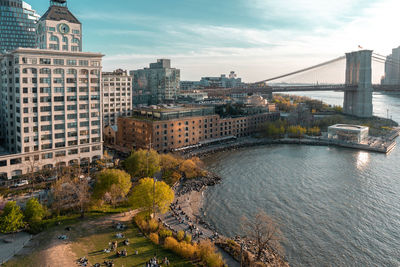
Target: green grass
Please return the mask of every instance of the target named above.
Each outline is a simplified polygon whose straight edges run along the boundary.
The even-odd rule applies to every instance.
[[[35,243],[28,254],[21,256],[17,256],[2,266],[7,267],[31,267],[41,266],[44,261],[45,253],[51,241],[59,234],[66,231],[62,230],[67,226],[72,226],[72,231],[67,233],[70,241],[72,252],[76,255],[74,261],[84,256],[89,259],[90,267],[97,263],[102,263],[106,260],[113,260],[116,267],[141,267],[156,254],[160,260],[166,257],[170,260],[170,266],[179,267],[194,266],[191,262],[176,255],[160,246],[154,244],[140,233],[139,229],[132,223],[129,223],[127,231],[118,231],[111,227],[111,222],[104,222],[107,218],[104,213],[96,212],[91,212],[86,214],[85,219],[80,219],[79,215],[61,216],[53,219],[47,222],[50,228],[35,238]],[[128,253],[127,257],[116,258],[114,251],[108,254],[102,251],[107,248],[110,241],[118,241],[118,250],[126,249]],[[123,240],[115,238],[115,233],[121,232],[126,236]],[[130,242],[130,246],[123,246],[122,242],[127,237]],[[137,249],[138,255],[134,253]],[[59,226],[56,222],[60,222]]]
[[[101,228],[96,230],[96,234],[82,237],[77,239],[73,246],[73,252],[79,257],[86,256],[89,260],[89,264],[102,263],[106,260],[113,260],[116,266],[135,266],[140,267],[144,266],[146,262],[157,254],[158,259],[162,259],[166,256],[170,261],[170,266],[180,267],[187,266],[193,266],[190,261],[186,260],[159,246],[154,244],[142,235],[137,227],[131,225],[129,229],[123,232],[122,232],[126,237],[122,239],[115,238],[116,231],[110,227]],[[108,247],[109,241],[118,241],[118,250],[126,249],[128,253],[128,257],[116,257],[114,252],[108,253],[104,253],[103,250]],[[130,245],[126,246],[123,246],[122,242],[126,238],[129,238]],[[138,255],[134,254],[137,249]]]

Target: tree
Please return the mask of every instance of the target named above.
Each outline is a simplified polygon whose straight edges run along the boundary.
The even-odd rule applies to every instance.
[[[4,208],[3,213],[0,218],[0,232],[5,233],[14,233],[24,226],[23,217],[24,217],[22,212],[20,208],[16,203],[15,201],[11,201],[6,204]]]
[[[153,177],[156,173],[160,171],[161,167],[160,162],[160,155],[154,150],[143,150],[141,149],[137,151],[133,151],[129,157],[125,160],[123,166],[132,177],[140,178],[149,177]]]
[[[281,245],[281,241],[283,240],[283,235],[276,220],[261,211],[256,214],[252,220],[243,217],[241,226],[244,233],[249,240],[253,241],[256,247],[257,252],[256,257],[257,260],[260,260],[262,252],[270,247],[281,253],[283,249]]]
[[[205,174],[200,167],[202,163],[200,159],[196,157],[190,159],[188,159],[182,162],[182,163],[179,170],[184,174],[187,179],[190,179],[202,176]]]
[[[23,215],[24,213],[24,220],[28,223],[30,228],[34,230],[37,230],[40,226],[43,219],[46,216],[47,212],[46,208],[42,205],[39,202],[36,198],[32,198],[27,201]]]
[[[132,194],[130,198],[130,204],[136,208],[143,208],[146,213],[151,214],[153,206],[153,198],[155,201],[155,208],[160,212],[164,214],[168,211],[170,205],[174,199],[174,192],[166,183],[162,181],[156,182],[155,187],[155,195],[154,192],[154,180],[151,178],[145,178],[140,180],[138,185],[133,188]]]
[[[114,158],[110,155],[109,155],[107,151],[104,151],[103,156],[103,158],[99,160],[96,161],[96,165],[101,169],[103,169],[109,167],[109,164],[111,164],[113,159]]]
[[[100,172],[97,176],[97,181],[94,188],[94,197],[97,199],[102,199],[106,195],[108,195],[110,200],[111,204],[114,204],[118,198],[122,198],[126,196],[130,190],[131,186],[132,186],[131,179],[130,175],[124,171],[115,169],[107,169]]]
[[[87,208],[90,200],[89,183],[87,179],[85,178],[82,179],[77,177],[72,179],[68,176],[64,176],[56,182],[52,188],[53,202],[53,208],[58,212],[65,209],[78,209],[81,214],[83,218]]]

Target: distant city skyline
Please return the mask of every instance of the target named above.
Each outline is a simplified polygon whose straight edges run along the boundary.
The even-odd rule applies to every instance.
[[[282,2],[263,0],[200,1],[190,0],[180,1],[176,0],[164,1],[160,0],[142,1],[68,0],[68,5],[83,24],[84,51],[96,51],[104,53],[104,70],[109,71],[118,68],[133,70],[144,67],[158,58],[170,58],[175,66],[182,70],[182,80],[198,80],[203,76],[214,76],[234,70],[247,82],[257,81],[337,57],[346,52],[357,50],[359,45],[367,49],[373,49],[379,53],[387,55],[391,53],[391,49],[400,45],[400,36],[393,34],[398,24],[397,13],[400,3],[394,0],[338,0],[329,2],[312,0],[289,0]],[[42,16],[48,6],[48,0],[27,0]],[[377,66],[374,76],[374,82],[378,82],[384,66]],[[341,80],[342,71],[340,66],[337,79]]]

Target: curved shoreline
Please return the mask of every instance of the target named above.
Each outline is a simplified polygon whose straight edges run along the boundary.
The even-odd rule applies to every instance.
[[[396,147],[396,141],[394,140],[386,147],[374,147],[362,144],[349,143],[339,142],[333,140],[329,140],[317,138],[313,139],[295,139],[291,138],[277,139],[264,139],[246,138],[244,139],[239,139],[235,142],[226,143],[198,149],[195,151],[189,151],[182,154],[186,157],[194,157],[194,156],[202,158],[215,153],[232,150],[243,148],[247,148],[251,147],[271,145],[296,145],[319,146],[328,146],[353,149],[361,150],[386,154],[390,152]]]

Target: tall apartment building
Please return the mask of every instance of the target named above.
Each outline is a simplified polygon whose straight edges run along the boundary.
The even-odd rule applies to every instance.
[[[50,168],[57,164],[66,165],[92,161],[102,157],[102,100],[101,87],[102,55],[97,53],[89,53],[77,51],[72,48],[78,44],[73,42],[74,38],[81,40],[82,35],[81,25],[70,12],[63,0],[53,0],[47,12],[41,19],[38,26],[38,45],[43,49],[19,48],[0,56],[1,76],[1,100],[0,126],[3,145],[12,155],[0,156],[0,175],[10,178],[27,172],[32,162],[36,162],[37,168],[45,167]],[[57,41],[52,36],[57,37],[60,46],[55,45]]]
[[[40,17],[30,5],[21,0],[0,0],[0,53],[18,48],[19,47],[28,48],[32,48],[36,47],[36,23]]]
[[[112,72],[103,72],[102,77],[103,99],[102,106],[103,104],[103,126],[105,127],[109,125],[115,125],[119,116],[130,116],[132,111],[132,77],[128,75],[126,70],[119,69]]]
[[[128,152],[134,148],[148,148],[150,144],[154,150],[165,152],[182,148],[216,142],[230,138],[241,137],[248,136],[257,132],[266,121],[276,120],[280,118],[280,113],[257,113],[246,116],[222,118],[216,113],[214,107],[208,107],[196,106],[190,107],[185,106],[181,107],[159,108],[142,108],[133,110],[133,117],[122,117],[118,118],[118,128],[116,144]]]
[[[174,102],[177,98],[180,88],[180,69],[171,68],[171,61],[168,59],[158,59],[156,63],[151,63],[149,68],[140,69],[140,70],[131,71],[130,74],[133,78],[133,104],[137,105],[140,104],[156,104],[170,102]]]
[[[385,76],[382,82],[383,84],[390,85],[400,85],[400,47],[392,49],[392,54],[387,57],[385,64]]]

